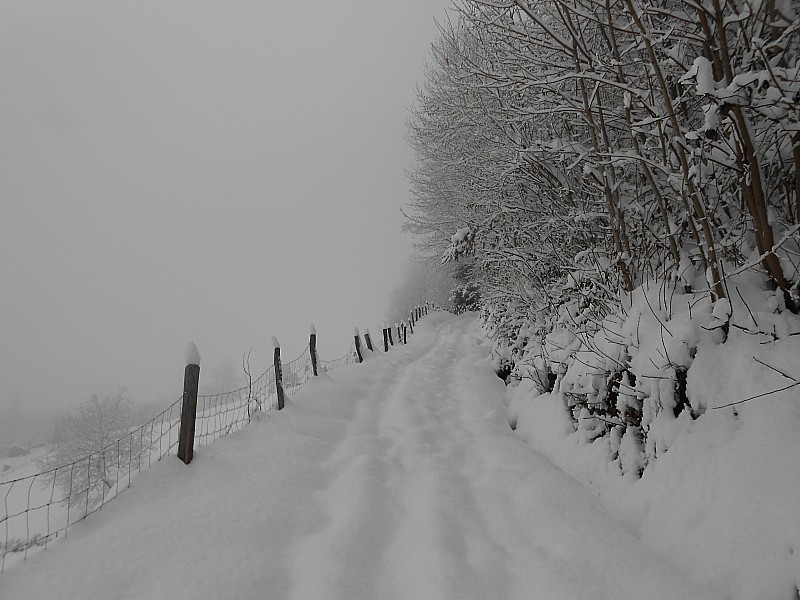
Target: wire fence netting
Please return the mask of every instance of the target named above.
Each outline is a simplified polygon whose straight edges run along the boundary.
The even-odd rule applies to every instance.
[[[176,454],[179,440],[182,397],[146,423],[85,456],[64,459],[64,464],[53,464],[52,453],[36,464],[43,467],[39,472],[13,479],[0,473],[0,500],[2,507],[0,518],[0,573],[13,561],[26,559],[30,550],[46,546],[58,537],[66,537],[70,527],[98,510],[130,486],[139,472],[168,455]],[[277,406],[277,390],[274,365],[243,387],[224,393],[199,395],[195,425],[195,446],[208,445],[220,438],[246,427],[257,414],[266,414]],[[299,390],[312,375],[311,353],[307,347],[299,357],[281,366],[284,393],[290,395]],[[352,350],[338,360],[320,363],[322,370],[327,371],[355,361]]]
[[[319,367],[321,371],[328,372],[345,365],[358,363],[358,358],[354,343],[352,343],[347,353],[340,358],[329,361],[319,361]]]
[[[136,473],[177,450],[182,397],[146,423],[130,431],[124,436],[99,448],[95,452],[30,475],[0,482],[0,498],[3,508],[0,524],[0,574],[4,569],[9,556],[24,560],[32,548],[43,547],[59,536],[66,537],[69,527],[101,508],[130,485]],[[44,467],[52,460],[42,460]]]

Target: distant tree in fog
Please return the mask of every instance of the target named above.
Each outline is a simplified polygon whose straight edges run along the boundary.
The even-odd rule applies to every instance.
[[[69,499],[70,504],[96,506],[108,492],[114,488],[119,477],[128,472],[130,461],[136,461],[149,442],[148,431],[138,429],[146,417],[124,390],[99,396],[95,395],[76,409],[66,414],[57,424],[55,441],[50,452],[40,461],[40,467],[43,471],[54,470],[55,482]]]

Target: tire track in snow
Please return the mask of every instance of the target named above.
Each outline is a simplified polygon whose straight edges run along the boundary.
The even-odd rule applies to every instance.
[[[596,497],[515,436],[506,421],[502,382],[493,375],[471,318],[434,314],[427,317],[408,346],[395,346],[390,353],[371,356],[365,365],[344,368],[312,380],[287,402],[287,409],[199,451],[189,469],[177,460],[163,461],[144,472],[125,495],[70,532],[69,540],[55,544],[0,577],[1,598],[111,598],[125,600],[223,598],[293,600],[495,600],[612,600],[721,600],[686,581],[680,572],[649,551],[602,510]]]
[[[682,573],[660,561],[598,507],[595,496],[513,435],[504,414],[502,382],[493,375],[468,319],[432,318],[438,330],[425,332],[417,345],[397,348],[383,358],[396,366],[370,389],[360,389],[354,420],[324,467],[330,482],[315,498],[328,518],[323,528],[297,545],[292,561],[298,566],[292,598],[344,598],[419,599],[612,598],[663,599],[717,598],[683,579]]]
[[[402,374],[402,383],[385,399],[381,427],[382,435],[394,441],[389,453],[393,470],[390,482],[405,508],[403,518],[389,547],[382,575],[381,598],[507,598],[506,550],[494,543],[472,493],[468,474],[463,467],[463,457],[470,452],[470,436],[461,427],[461,404],[453,399],[451,388],[455,377],[454,366],[464,340],[455,338],[447,330],[428,351],[409,364]]]
[[[391,441],[378,430],[383,411],[380,393],[390,396],[405,383],[404,365],[411,351],[406,347],[394,349],[394,354],[382,359],[401,363],[389,369],[368,388],[359,388],[352,390],[357,396],[353,419],[344,436],[321,466],[329,484],[316,492],[314,499],[325,518],[323,527],[295,545],[290,562],[295,571],[295,584],[291,597],[300,600],[315,598],[380,598],[378,590],[384,551],[395,534],[396,524],[403,509],[389,485],[392,470],[387,455]]]

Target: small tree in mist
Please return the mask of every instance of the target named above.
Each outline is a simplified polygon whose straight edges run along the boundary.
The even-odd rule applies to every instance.
[[[62,489],[65,498],[70,504],[85,505],[89,508],[96,506],[115,485],[123,473],[127,473],[132,459],[137,460],[142,451],[149,443],[148,432],[137,428],[145,418],[144,411],[138,408],[124,390],[99,396],[95,395],[59,420],[56,431],[56,439],[51,451],[40,462],[40,468],[53,472],[56,484]]]

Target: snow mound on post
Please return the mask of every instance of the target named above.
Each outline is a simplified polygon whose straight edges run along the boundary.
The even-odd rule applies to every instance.
[[[277,338],[278,337],[272,336],[271,340],[273,349],[278,349],[280,348],[280,344]]]
[[[188,365],[200,365],[200,355],[197,347],[194,342],[189,341],[187,345],[185,353],[185,363],[188,367]]]
[[[316,330],[314,325],[313,322],[310,326],[310,335],[316,335]]]

